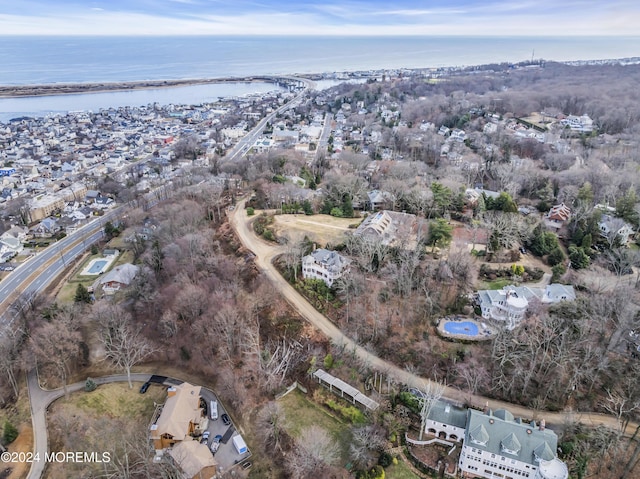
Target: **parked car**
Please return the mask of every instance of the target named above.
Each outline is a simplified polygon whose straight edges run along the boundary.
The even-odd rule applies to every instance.
[[[201,439],[201,443],[206,445],[208,444],[208,440],[210,436],[210,431],[206,430],[202,435]]]
[[[247,469],[251,467],[252,465],[252,463],[250,462],[246,462],[242,464],[242,468],[246,470]]]
[[[225,413],[226,414],[222,414],[221,417],[222,420],[224,425],[227,426],[231,424],[231,421],[228,415]]]
[[[215,454],[219,448],[221,439],[222,439],[222,435],[216,435],[214,438],[212,443],[210,447],[212,454]]]
[[[148,381],[147,380],[141,387],[139,392],[142,394],[146,393],[151,383]]]

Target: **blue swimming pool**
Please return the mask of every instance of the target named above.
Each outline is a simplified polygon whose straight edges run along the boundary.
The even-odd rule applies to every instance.
[[[86,271],[90,274],[99,274],[104,268],[107,265],[108,261],[106,260],[96,260],[90,267],[88,271]]]
[[[480,333],[478,327],[475,323],[467,321],[447,321],[444,325],[444,329],[447,333],[452,334],[461,335],[476,336]]]

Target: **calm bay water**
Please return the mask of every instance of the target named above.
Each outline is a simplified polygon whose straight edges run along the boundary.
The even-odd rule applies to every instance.
[[[517,62],[534,58],[561,61],[618,58],[640,56],[640,37],[626,38],[572,38],[424,37],[0,37],[0,85],[72,82],[88,82],[241,77],[256,75],[281,74],[473,65],[497,62]],[[37,107],[50,100],[41,99],[32,103],[2,105],[12,100],[0,100],[0,112],[22,112],[55,111],[57,107]],[[94,109],[83,95],[64,100],[65,110]],[[135,94],[129,97],[133,105],[144,104],[153,101],[178,103],[161,92],[156,92],[158,100],[141,101]],[[89,94],[89,96],[105,95],[117,102],[121,93]],[[205,95],[226,96],[215,92],[197,90]]]
[[[11,119],[24,116],[39,117],[52,114],[64,114],[70,111],[95,111],[112,107],[138,106],[151,104],[156,102],[162,105],[173,104],[197,104],[216,101],[220,98],[234,97],[257,93],[263,93],[280,89],[277,85],[271,83],[241,82],[233,83],[207,84],[165,88],[157,88],[126,91],[57,95],[0,99],[0,122],[6,122]]]

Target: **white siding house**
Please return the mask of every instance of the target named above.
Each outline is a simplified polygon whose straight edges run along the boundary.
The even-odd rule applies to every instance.
[[[324,249],[317,249],[302,259],[302,273],[304,279],[319,279],[325,282],[328,286],[332,286],[334,282],[342,276],[349,269],[350,260],[342,256],[337,252]]]

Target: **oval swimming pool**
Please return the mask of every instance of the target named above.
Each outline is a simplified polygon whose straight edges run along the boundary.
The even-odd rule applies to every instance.
[[[458,321],[447,321],[444,325],[444,329],[447,333],[452,334],[459,335],[478,336],[479,332],[478,326],[473,322],[465,321],[460,322]]]

